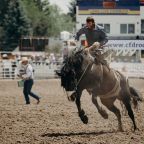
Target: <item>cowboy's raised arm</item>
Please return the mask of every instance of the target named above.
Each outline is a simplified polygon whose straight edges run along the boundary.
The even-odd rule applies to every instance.
[[[74,37],[75,37],[75,40],[79,41],[80,36],[83,34],[85,34],[86,26],[83,27],[78,31]]]

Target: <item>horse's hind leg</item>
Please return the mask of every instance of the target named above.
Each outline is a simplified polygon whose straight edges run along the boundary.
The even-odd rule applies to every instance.
[[[123,102],[128,112],[128,114],[132,121],[134,126],[134,130],[138,129],[137,128],[135,121],[135,119],[133,111],[131,107],[131,102],[130,104],[131,98],[131,94],[134,94],[130,92],[132,92],[132,88],[131,91],[128,84],[128,82],[121,74],[121,83],[120,81],[121,87],[121,91],[120,95],[121,99]]]
[[[119,131],[123,131],[122,125],[121,118],[120,110],[114,105],[115,98],[110,98],[112,99],[101,99],[102,104],[106,106],[109,110],[115,114],[118,120],[118,129]]]
[[[131,107],[130,100],[128,99],[124,99],[123,102],[128,112],[128,114],[132,121],[134,126],[134,130],[138,129],[137,128],[135,121],[134,115],[133,111]]]

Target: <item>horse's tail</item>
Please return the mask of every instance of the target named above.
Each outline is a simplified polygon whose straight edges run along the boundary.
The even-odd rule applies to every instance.
[[[138,101],[142,101],[141,102],[143,101],[142,95],[139,91],[138,93],[138,90],[137,90],[133,87],[131,85],[130,90],[132,101],[133,103],[135,108],[139,107],[138,106]]]

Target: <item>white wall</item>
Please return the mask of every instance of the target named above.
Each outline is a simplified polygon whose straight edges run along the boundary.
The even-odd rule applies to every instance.
[[[110,24],[110,34],[107,35],[110,36],[133,36],[142,35],[141,32],[141,19],[144,19],[144,6],[140,8],[140,15],[78,15],[77,13],[77,19],[76,30],[80,29],[83,23],[84,25],[85,23],[86,17],[91,16],[94,18],[96,23]],[[120,24],[135,24],[135,33],[133,34],[120,34]],[[78,11],[78,8],[77,9]]]
[[[118,15],[120,16],[116,15],[112,15],[114,16],[108,15],[94,15],[96,16],[92,16],[95,20],[96,23],[110,24],[111,30],[110,29],[110,34],[107,35],[114,36],[119,36],[120,34],[120,24],[135,24],[135,31],[135,35],[139,35],[140,31],[140,20],[138,16],[131,16],[127,15],[129,16]],[[77,26],[77,29],[81,28],[81,25],[84,24],[86,19],[87,15],[79,15],[77,18],[77,23],[78,21],[76,28]],[[133,36],[134,34],[122,34],[125,36]]]

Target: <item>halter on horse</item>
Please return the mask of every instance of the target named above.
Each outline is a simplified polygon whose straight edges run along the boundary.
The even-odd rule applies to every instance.
[[[96,61],[94,62],[87,51],[82,50],[73,54],[69,57],[67,59],[59,74],[58,74],[61,78],[61,83],[62,87],[64,87],[66,91],[75,91],[75,96],[76,100],[75,100],[78,110],[79,116],[83,123],[87,123],[88,122],[88,118],[85,113],[83,109],[81,107],[80,99],[82,92],[84,89],[91,90],[92,96],[92,100],[93,104],[97,107],[98,111],[104,118],[108,118],[108,114],[98,105],[97,101],[97,97],[100,97],[102,104],[106,106],[109,110],[115,114],[118,120],[118,127],[122,132],[122,127],[120,110],[114,105],[115,100],[118,99],[122,101],[126,108],[128,112],[128,114],[132,121],[133,122],[134,130],[138,129],[137,128],[135,121],[133,110],[132,110],[130,101],[133,94],[135,97],[141,99],[139,95],[135,90],[134,92],[134,88],[130,87],[129,86],[127,79],[120,73],[114,70],[109,68],[105,65],[104,65],[96,59]]]

